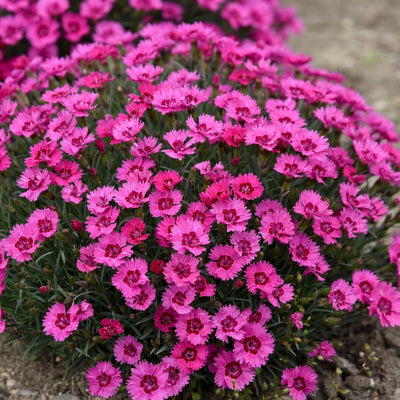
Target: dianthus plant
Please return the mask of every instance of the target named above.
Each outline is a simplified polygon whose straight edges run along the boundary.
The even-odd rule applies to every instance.
[[[46,65],[33,61],[15,71],[0,88],[2,238],[0,243],[1,327],[13,338],[22,338],[32,352],[48,349],[69,368],[85,368],[90,393],[107,399],[124,386],[132,400],[163,399],[196,390],[204,399],[233,391],[259,399],[283,388],[296,400],[305,399],[317,386],[317,360],[331,361],[335,353],[333,342],[340,323],[365,314],[378,318],[383,326],[400,325],[400,293],[396,285],[400,253],[400,236],[396,235],[388,254],[389,231],[397,220],[400,157],[394,125],[372,110],[358,93],[342,85],[341,75],[310,67],[307,57],[294,54],[284,46],[236,40],[205,24],[147,24],[126,47],[95,43],[75,46],[63,77],[46,73]]]

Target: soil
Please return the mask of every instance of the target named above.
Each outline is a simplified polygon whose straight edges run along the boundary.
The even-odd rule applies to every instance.
[[[285,0],[281,3],[294,6],[305,25],[305,31],[301,36],[291,39],[289,43],[295,51],[313,56],[313,66],[342,72],[347,78],[347,85],[352,86],[365,97],[368,103],[378,111],[395,122],[398,132],[400,130],[400,33],[398,22],[400,18],[400,7],[399,0],[336,0],[326,1],[304,0]],[[365,399],[396,400],[400,399],[400,328],[383,329],[373,320],[355,324],[343,330],[342,344],[333,363],[325,363],[319,378],[319,387],[313,399],[318,400],[354,400]],[[63,384],[63,370],[58,366],[44,357],[34,361],[24,358],[22,349],[18,346],[11,348],[0,341],[0,400],[92,400],[97,399],[88,395],[84,374],[76,375]],[[123,400],[123,396],[115,396],[112,400]]]

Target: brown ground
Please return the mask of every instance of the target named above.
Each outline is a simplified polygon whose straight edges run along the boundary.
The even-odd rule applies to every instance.
[[[394,121],[400,132],[400,0],[284,0],[283,3],[295,6],[306,27],[302,36],[292,39],[289,44],[297,51],[314,57],[313,65],[342,73],[348,78],[347,84],[355,87],[375,109]],[[400,400],[400,329],[380,329],[373,323],[353,325],[346,333],[344,343],[334,364],[326,364],[324,376],[320,376],[320,383],[315,400],[358,400],[365,399]],[[61,382],[62,371],[54,365],[44,360],[33,362],[22,358],[22,350],[6,348],[0,340],[0,400],[46,400],[50,399],[65,400],[86,400],[93,399],[85,391],[85,382],[82,375],[76,377],[63,386]],[[369,352],[364,348],[365,344],[371,345]],[[56,397],[62,393],[72,395]],[[375,356],[379,359],[375,362],[371,359]],[[341,390],[343,395],[337,394]]]

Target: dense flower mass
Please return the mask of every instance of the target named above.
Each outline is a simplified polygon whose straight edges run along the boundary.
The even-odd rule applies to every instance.
[[[288,391],[294,400],[303,400],[317,388],[317,360],[331,361],[336,352],[328,334],[348,315],[363,312],[377,318],[383,326],[400,326],[400,292],[396,284],[400,271],[400,234],[395,234],[388,250],[388,235],[398,219],[398,188],[400,184],[400,157],[394,125],[375,112],[355,90],[345,87],[339,74],[311,67],[307,57],[294,53],[283,44],[288,30],[300,27],[293,13],[274,1],[197,1],[218,22],[223,18],[237,34],[249,35],[243,40],[208,22],[181,23],[190,13],[185,2],[129,0],[129,9],[148,22],[131,31],[117,21],[109,20],[115,1],[84,0],[76,10],[67,1],[39,0],[28,14],[29,2],[1,0],[0,38],[6,50],[27,37],[31,47],[27,54],[1,63],[4,80],[0,85],[0,163],[2,196],[0,250],[0,330],[32,342],[31,348],[47,346],[61,360],[90,365],[86,375],[90,394],[108,399],[123,385],[131,399],[165,399],[199,389],[205,399],[232,391],[272,396]],[[58,41],[74,42],[69,53],[56,55]]]

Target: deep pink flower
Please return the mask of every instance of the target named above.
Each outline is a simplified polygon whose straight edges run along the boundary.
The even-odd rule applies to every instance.
[[[257,254],[260,249],[260,237],[253,229],[248,232],[235,232],[230,236],[230,242],[233,246],[233,247],[239,255],[244,265],[249,263],[255,258]]]
[[[151,64],[146,64],[144,65],[139,65],[126,69],[126,73],[129,79],[135,82],[147,82],[151,83],[158,79],[160,74],[165,70],[159,66],[155,66]]]
[[[183,254],[186,250],[196,256],[202,254],[205,250],[205,246],[210,243],[209,235],[205,230],[203,225],[199,222],[185,217],[178,218],[175,224],[171,229],[171,239],[172,247],[179,253]]]
[[[165,309],[163,305],[159,305],[155,313],[154,314],[154,323],[156,328],[161,330],[163,332],[170,332],[171,328],[175,327],[177,319],[178,314],[173,308],[169,308]]]
[[[44,140],[30,147],[30,151],[31,157],[25,158],[25,163],[27,167],[35,167],[39,166],[42,162],[51,167],[57,164],[62,158],[62,153],[58,147],[56,142],[51,142],[47,140]]]
[[[178,190],[173,190],[163,191],[161,192],[156,190],[149,195],[149,206],[150,212],[153,217],[160,217],[171,216],[176,215],[179,211],[182,205],[183,194]]]
[[[382,326],[400,326],[400,292],[389,283],[381,281],[375,286],[370,296],[369,315],[376,315],[380,320]]]
[[[60,303],[54,303],[49,309],[44,318],[42,323],[43,325],[45,334],[53,336],[54,340],[61,342],[71,335],[78,327],[80,320],[78,315],[79,311],[79,306],[73,303],[68,310],[66,308],[64,304]]]
[[[30,216],[27,221],[27,224],[31,225],[37,228],[39,235],[38,240],[42,241],[46,238],[53,236],[57,230],[58,216],[57,212],[49,209],[36,209]]]
[[[61,23],[64,31],[66,39],[72,42],[79,42],[82,37],[89,33],[90,29],[89,25],[86,19],[82,16],[74,13],[69,12],[62,15]]]
[[[245,274],[247,286],[251,293],[257,294],[258,290],[265,294],[271,293],[278,285],[280,283],[279,276],[276,272],[275,268],[269,262],[265,261],[259,261],[259,262],[250,264],[247,268]]]
[[[96,243],[92,243],[88,245],[88,246],[80,248],[80,257],[77,261],[76,268],[82,272],[88,273],[100,267],[95,259],[94,252],[95,254],[95,249],[97,248],[97,244]]]
[[[143,232],[146,226],[142,219],[136,217],[131,220],[127,221],[124,226],[121,227],[121,232],[126,238],[129,243],[133,245],[136,245],[145,241],[150,234],[144,234]]]
[[[87,196],[87,206],[90,212],[97,215],[101,214],[108,210],[111,202],[115,196],[115,191],[114,187],[110,186],[103,186],[91,191]]]
[[[275,152],[281,136],[279,130],[272,124],[264,120],[262,120],[256,124],[250,126],[246,131],[245,143],[248,145],[256,144],[257,145],[264,150],[273,152],[274,150]]]
[[[290,214],[286,209],[282,209],[272,213],[268,212],[264,214],[261,220],[261,225],[259,229],[259,232],[262,237],[268,244],[272,244],[274,239],[278,240],[279,242],[287,244],[291,240],[294,235],[296,230]]]
[[[303,327],[303,320],[302,322],[303,317],[303,313],[299,312],[295,312],[290,315],[290,317],[292,324],[298,329],[296,330],[301,330]]]
[[[118,208],[110,206],[107,210],[99,214],[95,217],[89,216],[86,221],[86,230],[89,234],[90,238],[93,239],[103,235],[107,235],[112,233],[117,225],[116,221],[121,211]]]
[[[352,286],[354,290],[355,296],[356,294],[358,300],[365,304],[370,304],[372,299],[371,300],[371,296],[373,289],[379,284],[379,279],[372,271],[366,270],[357,270],[353,272],[352,279]]]
[[[243,260],[232,246],[226,245],[217,245],[210,250],[209,257],[210,260],[206,265],[207,272],[211,275],[218,278],[222,280],[227,280],[234,279],[237,275],[242,269],[244,265],[244,261]]]
[[[292,260],[305,267],[314,267],[320,259],[320,255],[319,248],[306,234],[302,233],[296,233],[291,239],[289,243],[289,253],[291,254]]]
[[[329,146],[328,138],[319,135],[318,131],[312,131],[304,128],[299,130],[297,134],[293,136],[290,143],[295,150],[299,152],[306,157],[310,157],[316,154],[322,154],[326,152]]]
[[[255,376],[255,370],[247,364],[239,362],[235,357],[232,351],[222,351],[216,356],[215,361],[216,370],[215,377],[215,383],[222,388],[228,388],[232,390],[236,389],[240,391],[247,385],[253,381]]]
[[[86,373],[86,378],[89,384],[89,391],[91,395],[95,396],[99,396],[106,399],[112,396],[117,393],[117,391],[123,380],[119,369],[114,367],[111,362],[107,361],[100,361],[93,367],[88,369]]]
[[[244,175],[240,175],[233,179],[231,183],[234,194],[239,198],[247,200],[253,200],[261,196],[264,190],[263,186],[255,174],[246,174]]]
[[[135,365],[140,360],[140,356],[143,348],[143,345],[139,342],[131,335],[128,335],[123,337],[119,337],[115,343],[113,351],[116,361],[122,363],[126,363],[131,365]]]
[[[207,358],[208,353],[208,349],[206,345],[202,344],[195,345],[188,342],[178,342],[171,351],[171,355],[177,362],[178,367],[180,368],[183,373],[190,373],[199,369],[204,366]]]
[[[31,23],[26,26],[26,37],[30,42],[32,46],[38,49],[42,49],[51,45],[56,42],[59,36],[59,23],[53,19],[49,18],[41,18],[31,22]]]
[[[118,190],[115,195],[115,200],[120,207],[125,208],[139,208],[144,203],[148,201],[147,193],[150,188],[151,184],[147,182],[145,183],[141,183],[137,181],[131,181],[123,184]]]
[[[332,214],[332,210],[330,210],[328,201],[323,200],[319,193],[313,190],[303,190],[298,200],[294,206],[293,209],[295,212],[302,215],[306,218],[312,218],[330,215]]]
[[[158,365],[151,364],[146,361],[141,361],[135,365],[135,368],[132,368],[130,377],[128,379],[126,387],[131,399],[134,400],[162,400],[166,398],[166,393],[164,388],[168,379],[168,374]]]
[[[233,353],[236,360],[242,363],[245,363],[256,368],[263,366],[273,352],[275,347],[273,336],[260,324],[248,324],[243,327],[244,335],[241,340],[235,340]]]
[[[173,130],[164,134],[163,139],[168,142],[172,149],[161,150],[170,157],[175,159],[182,160],[188,155],[194,154],[197,149],[193,146],[199,141],[196,140],[188,134],[188,131],[180,130]]]
[[[246,318],[248,324],[258,324],[263,325],[271,319],[272,315],[272,313],[269,307],[268,307],[264,304],[260,304],[260,305],[257,310],[253,312],[251,308],[249,307],[244,310],[243,309],[243,314]]]
[[[341,223],[338,217],[332,216],[324,216],[324,215],[315,219],[312,226],[315,234],[323,238],[325,244],[333,244],[338,241],[335,239],[342,237]]]
[[[35,167],[31,168],[27,168],[21,175],[17,182],[17,185],[22,188],[27,190],[19,195],[22,197],[26,197],[29,201],[36,201],[39,197],[41,193],[47,190],[51,182],[49,171],[46,169],[40,170],[39,167]]]
[[[368,230],[367,220],[364,218],[362,213],[356,209],[352,209],[349,207],[344,207],[340,212],[339,218],[343,228],[346,231],[349,238],[355,238],[357,233],[366,234]]]
[[[149,283],[151,282],[147,282],[139,286],[139,292],[131,297],[126,297],[125,300],[127,306],[135,310],[143,311],[149,308],[153,302],[156,296],[156,289]]]
[[[81,93],[72,94],[62,99],[61,104],[70,112],[77,117],[85,117],[89,115],[87,112],[96,108],[97,107],[93,104],[98,97],[98,93],[90,92],[86,91],[82,91]]]
[[[352,287],[351,287],[349,283],[342,279],[338,279],[331,284],[331,290],[328,296],[328,300],[329,302],[335,310],[343,310],[352,311],[354,303],[356,302],[357,298]]]
[[[145,275],[148,270],[147,262],[143,259],[139,258],[134,258],[126,261],[121,265],[120,265],[116,274],[114,274],[111,280],[113,285],[119,290],[120,290],[124,297],[128,298],[136,295],[141,291],[139,286],[149,281],[149,278]]]
[[[180,286],[170,285],[165,291],[162,295],[162,302],[163,306],[167,309],[170,307],[175,310],[179,314],[186,314],[193,310],[193,308],[191,305],[195,298],[195,293],[189,285],[185,286]]]
[[[204,310],[197,308],[189,313],[185,314],[178,315],[177,319],[176,328],[176,333],[180,341],[186,341],[191,343],[195,345],[204,344],[208,341],[209,336],[213,330],[209,314]]]
[[[103,326],[98,331],[101,336],[101,338],[106,339],[111,339],[113,336],[118,335],[124,332],[124,330],[121,324],[118,320],[114,319],[112,320],[108,318],[103,318],[100,323]]]
[[[216,338],[225,342],[228,342],[229,337],[237,340],[241,340],[244,336],[243,327],[246,322],[246,318],[244,314],[234,305],[225,305],[219,309],[217,313],[212,317],[212,322],[213,326],[216,330],[215,336]]]
[[[319,346],[313,350],[307,355],[310,357],[320,357],[325,360],[331,362],[333,362],[332,357],[336,355],[336,351],[331,343],[327,341],[322,341]]]
[[[171,396],[175,396],[179,394],[189,381],[189,373],[183,373],[179,367],[177,362],[174,358],[170,357],[164,357],[162,361],[158,367],[168,374],[168,378],[166,383],[164,387],[166,394],[166,398]]]
[[[153,180],[156,190],[160,192],[166,192],[172,190],[178,183],[182,181],[183,178],[180,176],[178,172],[171,170],[172,171],[166,170],[168,171],[160,171],[155,175]]]
[[[282,154],[277,158],[274,170],[288,177],[301,177],[307,170],[308,166],[307,161],[303,160],[300,156],[292,154]]]
[[[212,206],[211,211],[216,217],[218,223],[226,225],[228,232],[243,231],[246,229],[247,221],[250,219],[251,215],[250,211],[247,209],[245,204],[243,200],[235,198],[231,199],[223,200],[216,201]]]
[[[285,369],[282,373],[282,377],[281,384],[289,388],[289,392],[294,400],[306,400],[307,395],[312,393],[316,389],[317,383],[317,375],[311,367],[307,366],[299,366],[289,369]]]
[[[39,233],[38,229],[35,225],[31,224],[16,224],[12,229],[8,237],[2,240],[2,244],[8,256],[14,259],[19,262],[27,261],[31,260],[31,254],[35,252],[40,245],[40,242],[37,241]]]
[[[56,172],[51,174],[52,183],[61,186],[67,186],[72,183],[76,182],[81,179],[82,175],[82,171],[80,168],[79,163],[73,161],[67,160],[63,160],[55,165],[54,170]]]
[[[138,157],[150,158],[151,154],[157,154],[160,150],[163,144],[159,144],[157,138],[153,137],[145,137],[142,139],[137,139],[132,145],[130,152],[133,156]],[[170,172],[175,172],[174,170]]]
[[[204,139],[204,138],[208,139],[209,143],[212,144],[218,141],[222,138],[223,123],[221,121],[217,121],[214,116],[206,114],[201,114],[198,118],[198,123],[195,122],[192,116],[189,116],[186,123],[190,130],[191,136],[192,136],[201,143]]]
[[[200,271],[198,267],[200,260],[189,254],[171,253],[171,261],[168,261],[163,271],[165,278],[168,283],[173,284],[177,286],[184,286],[188,284],[193,284],[197,279],[200,275]]]
[[[62,151],[69,155],[74,156],[79,152],[85,149],[87,145],[95,141],[95,137],[92,133],[88,133],[88,127],[84,127],[82,128],[75,128],[69,136],[62,139],[60,143],[60,147]]]
[[[123,142],[132,142],[135,140],[136,136],[144,126],[143,122],[139,120],[139,118],[133,116],[126,119],[118,121],[114,126],[112,131],[113,139],[110,144],[115,144]]]
[[[114,269],[118,268],[124,261],[125,258],[131,257],[132,253],[131,246],[128,246],[126,239],[123,235],[117,232],[113,232],[100,238],[94,252],[94,257],[96,262],[104,264]]]

